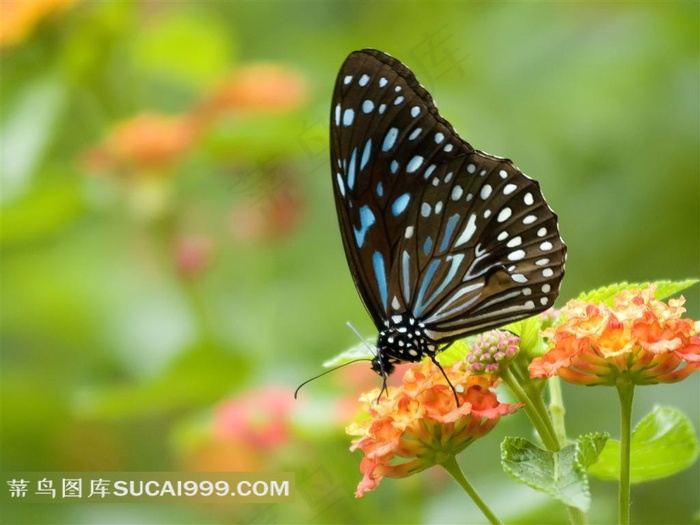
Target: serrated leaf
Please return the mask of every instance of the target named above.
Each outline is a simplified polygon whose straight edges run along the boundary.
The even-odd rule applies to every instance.
[[[674,281],[664,280],[652,282],[632,283],[622,282],[603,287],[587,292],[582,293],[576,298],[579,300],[594,303],[603,303],[612,306],[614,296],[624,290],[638,290],[647,288],[651,284],[657,285],[655,296],[659,300],[676,294],[684,289],[689,287],[697,283],[699,279],[687,279],[683,281]]]
[[[698,283],[699,279],[687,279],[683,281],[656,281],[657,288],[656,290],[655,297],[660,300],[677,294],[677,293]]]
[[[545,493],[567,505],[586,512],[590,505],[590,495],[587,478],[584,470],[577,461],[577,448],[574,444],[567,446],[557,452],[543,450],[525,439],[516,437],[508,437],[501,443],[501,461],[504,471],[516,480],[527,485],[536,490]]]
[[[542,322],[540,316],[536,315],[517,322],[506,325],[503,329],[512,333],[520,338],[520,349],[530,354],[532,352],[537,350],[541,343],[539,332],[542,326]]]
[[[580,466],[585,469],[597,461],[598,458],[604,448],[609,436],[607,433],[592,433],[584,435],[578,437],[576,444],[577,451],[576,459]]]
[[[473,341],[473,337],[472,337],[456,341],[450,345],[447,349],[437,354],[436,357],[441,366],[446,367],[451,365],[456,362],[464,359],[469,351],[469,344]]]
[[[670,407],[656,407],[635,427],[631,438],[630,477],[633,484],[665,478],[683,470],[694,462],[698,453],[698,442],[695,431],[690,421],[682,412]],[[619,480],[619,468],[620,442],[616,440],[609,440],[599,457],[598,461],[589,467],[588,472],[601,480]]]
[[[360,359],[365,359],[372,360],[376,355],[368,345],[363,342],[348,349],[334,357],[326,361],[322,365],[323,367],[328,368],[339,366]],[[366,341],[370,344],[374,345],[374,340],[370,338]]]

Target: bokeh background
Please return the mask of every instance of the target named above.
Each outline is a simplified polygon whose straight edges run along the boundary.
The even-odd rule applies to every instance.
[[[306,386],[297,402],[290,397],[297,384],[320,371],[322,361],[357,343],[345,322],[371,337],[374,329],[354,289],[342,251],[331,191],[328,144],[329,101],[336,72],[349,51],[370,46],[387,51],[408,64],[439,102],[442,114],[477,148],[509,158],[537,180],[558,216],[570,256],[559,304],[585,290],[616,282],[697,277],[700,260],[699,3],[690,2],[634,3],[225,2],[2,0],[0,8],[2,324],[2,467],[4,471],[295,471],[297,501],[281,505],[171,504],[5,506],[5,523],[483,523],[483,519],[455,485],[435,468],[407,480],[386,480],[378,490],[355,501],[359,453],[351,454],[343,428],[354,418],[356,396],[379,381],[364,363],[349,367]],[[524,414],[515,414],[462,454],[459,461],[475,486],[501,517],[512,523],[566,523],[563,508],[505,476],[498,464],[498,444],[504,435],[531,436]],[[634,487],[632,517],[635,523],[688,523],[696,512],[700,473],[697,465],[673,478]],[[602,388],[565,387],[569,434],[603,430],[618,436],[615,392]],[[680,384],[638,388],[634,415],[636,421],[656,403],[678,406],[700,427],[698,375]],[[614,522],[616,485],[593,481],[592,523]],[[690,317],[700,318],[698,286],[685,292]]]

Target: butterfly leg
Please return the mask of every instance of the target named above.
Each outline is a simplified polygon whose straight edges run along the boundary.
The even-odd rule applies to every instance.
[[[384,365],[384,360],[380,350],[379,349],[377,357],[374,359],[379,362],[380,374],[382,378],[382,387],[378,396],[375,403],[378,403],[381,398],[382,394],[386,392],[388,396],[387,379],[388,375],[385,370]]]
[[[449,379],[442,367],[436,359],[434,354],[430,352],[429,356],[431,360],[439,369],[446,380],[452,391],[458,408],[460,406],[460,402],[455,388]],[[444,347],[441,351],[446,349],[453,343],[451,343]]]

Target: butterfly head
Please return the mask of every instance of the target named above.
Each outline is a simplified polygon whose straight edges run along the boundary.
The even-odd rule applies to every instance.
[[[386,357],[381,353],[380,353],[372,360],[371,365],[372,370],[380,376],[385,377],[391,375],[395,369],[394,364]]]

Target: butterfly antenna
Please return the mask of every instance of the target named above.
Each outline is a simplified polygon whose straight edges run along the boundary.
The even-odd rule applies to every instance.
[[[365,344],[368,349],[372,354],[376,356],[377,354],[376,350],[359,332],[350,322],[351,321],[347,321],[346,324],[351,331],[356,335],[361,342]]]
[[[365,358],[359,358],[351,361],[347,362],[325,371],[301,383],[296,389],[294,393],[294,399],[297,399],[298,393],[301,388],[312,381],[346,366],[357,362],[364,361],[368,361],[371,359]]]

